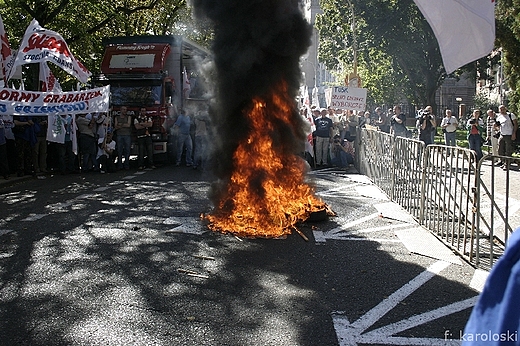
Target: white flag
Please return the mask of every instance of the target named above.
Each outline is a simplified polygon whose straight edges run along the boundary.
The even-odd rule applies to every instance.
[[[438,42],[445,69],[448,74],[465,65],[489,54],[494,47],[495,35],[495,21],[494,10],[495,0],[414,0],[433,30]]]
[[[26,30],[21,44],[15,59],[13,68],[10,72],[7,79],[12,78],[14,68],[25,64],[34,63],[40,63],[46,61],[52,62],[69,73],[74,76],[83,83],[86,83],[91,74],[72,54],[67,44],[61,35],[53,31],[45,29],[39,25],[37,21],[33,19]]]
[[[191,92],[191,87],[189,79],[187,74],[186,67],[184,67],[183,70],[183,92],[184,98],[189,98],[190,90]]]
[[[44,92],[47,91],[62,92],[61,86],[57,80],[46,62],[41,62],[39,68],[39,78],[41,87],[40,90]]]
[[[63,144],[65,142],[66,130],[65,126],[66,122],[64,118],[60,115],[54,114],[48,116],[48,124],[46,137],[47,141],[52,142],[59,143]]]

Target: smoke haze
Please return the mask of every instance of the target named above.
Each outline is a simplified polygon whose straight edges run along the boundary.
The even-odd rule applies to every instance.
[[[233,168],[233,154],[239,143],[248,136],[250,125],[244,115],[251,107],[253,98],[269,94],[282,81],[286,82],[289,96],[296,101],[301,77],[299,59],[307,50],[310,44],[312,28],[305,20],[300,10],[298,0],[192,0],[195,16],[208,20],[212,23],[215,35],[212,48],[216,77],[215,86],[217,101],[211,111],[212,122],[215,128],[216,151],[213,155],[216,161],[215,172],[220,181],[213,187],[213,200],[219,200],[220,190],[227,184]],[[304,125],[295,103],[291,116],[290,124],[276,124],[272,137],[275,145],[287,153],[299,154],[305,139]]]

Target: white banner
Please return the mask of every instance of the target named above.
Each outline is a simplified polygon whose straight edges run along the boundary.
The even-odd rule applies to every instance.
[[[72,114],[87,113],[108,112],[109,108],[109,102],[110,86],[78,91],[64,92],[42,92],[12,89],[8,88],[0,88],[0,114],[17,115],[45,116],[56,114]]]
[[[74,76],[83,83],[86,83],[91,74],[72,54],[67,44],[60,34],[41,27],[34,18],[26,30],[21,44],[15,59],[13,68],[8,76],[8,80],[11,78],[17,66],[32,63],[41,63],[45,61],[50,61]]]
[[[360,111],[365,111],[366,107],[367,89],[363,88],[355,88],[344,86],[335,86],[337,87],[332,87],[325,90],[325,94],[327,105],[335,109],[342,109]]]

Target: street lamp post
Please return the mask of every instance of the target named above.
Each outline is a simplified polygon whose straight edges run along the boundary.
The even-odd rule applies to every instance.
[[[463,99],[460,97],[456,97],[455,101],[456,99],[458,106],[458,113],[459,119],[461,118],[462,114],[461,103]]]
[[[350,6],[352,19],[351,25],[351,29],[353,37],[353,42],[352,46],[354,59],[353,60],[353,73],[349,74],[347,77],[346,85],[353,87],[361,87],[360,79],[357,73],[357,46],[356,27],[354,9],[353,3],[349,0],[347,0]]]

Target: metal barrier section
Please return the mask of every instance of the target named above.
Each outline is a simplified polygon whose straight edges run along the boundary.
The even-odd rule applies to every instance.
[[[422,185],[423,169],[424,165],[423,160],[423,153],[425,149],[424,143],[417,140],[400,137],[395,137],[392,158],[392,181],[391,190],[387,192],[388,196],[397,203],[418,220],[422,218],[421,212],[422,196]]]
[[[509,237],[516,227],[520,225],[520,190],[515,185],[513,174],[511,167],[514,161],[518,167],[518,162],[515,158],[502,156],[486,155],[479,163],[478,167],[479,173],[479,183],[477,187],[477,193],[479,196],[479,203],[477,207],[478,216],[476,228],[483,231],[478,233],[476,241],[479,245],[475,250],[476,262],[481,266],[492,266],[497,259],[503,254],[504,247]],[[487,246],[482,246],[482,244],[490,244]]]
[[[472,264],[483,269],[490,269],[499,257],[503,254],[507,238],[515,228],[510,225],[520,225],[520,190],[516,193],[512,193],[511,184],[511,168],[514,158],[487,155],[477,163],[474,151],[468,149],[441,145],[430,145],[425,147],[423,142],[417,140],[398,137],[370,129],[361,129],[358,134],[356,163],[359,172],[367,176],[386,193],[389,198],[404,208],[421,224]],[[499,161],[504,163],[503,168],[498,166]]]
[[[478,178],[476,160],[474,151],[462,148],[437,145],[430,145],[426,147],[424,158],[425,166],[423,173],[423,197],[422,216],[418,221],[452,248],[471,262],[473,262],[475,242],[477,230],[477,211],[478,199],[477,190]]]

